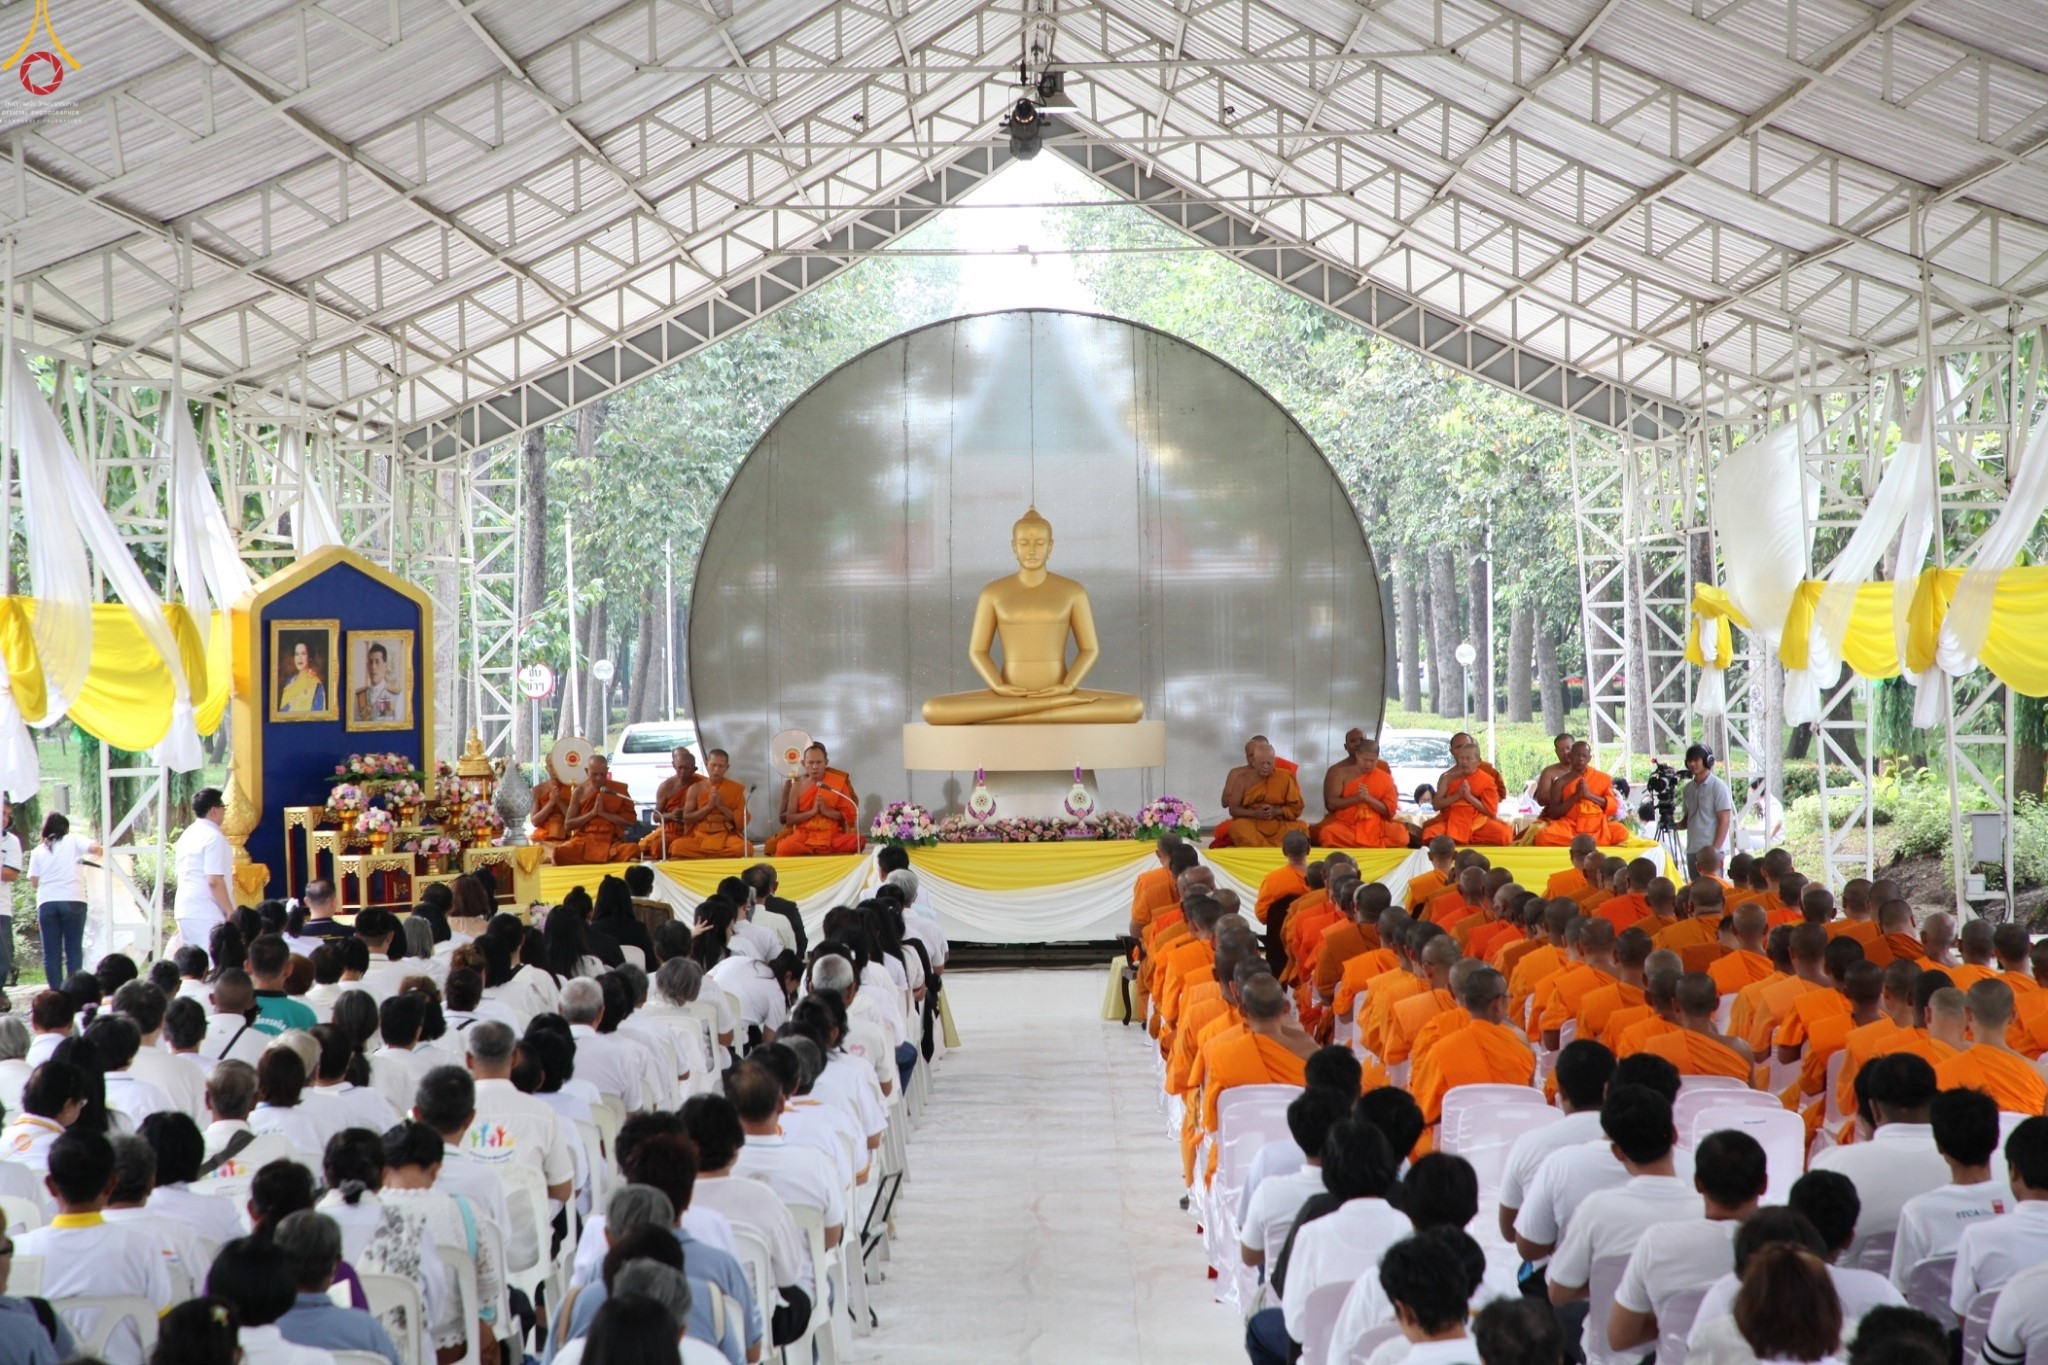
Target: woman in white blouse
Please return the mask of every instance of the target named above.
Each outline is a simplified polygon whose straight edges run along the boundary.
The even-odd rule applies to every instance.
[[[103,854],[103,845],[71,832],[67,816],[53,811],[44,820],[40,840],[29,857],[28,878],[35,891],[47,983],[54,989],[72,973],[84,970],[84,938],[87,916],[83,860]]]

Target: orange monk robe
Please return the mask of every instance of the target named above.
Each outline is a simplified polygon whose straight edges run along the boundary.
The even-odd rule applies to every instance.
[[[1748,986],[1771,977],[1775,971],[1767,955],[1744,949],[1734,949],[1715,962],[1707,974],[1715,981],[1717,992],[1722,995],[1734,994]]]
[[[2016,1004],[2013,1022],[2008,1034],[2008,1044],[2037,1060],[2048,1047],[2048,990],[2037,989],[2023,993],[2016,992]],[[2018,973],[2008,973],[2000,979],[2010,982],[2022,979]]]
[[[1218,823],[1213,829],[1210,849],[1216,849],[1245,846],[1232,843],[1231,832],[1234,824],[1233,820],[1226,818]],[[1298,776],[1299,764],[1292,760],[1275,756],[1276,773],[1283,772]]]
[[[1165,866],[1157,866],[1141,873],[1134,884],[1132,900],[1131,919],[1142,935],[1153,923],[1160,911],[1175,904],[1176,898],[1174,876]],[[1260,918],[1263,923],[1264,905],[1259,907]]]
[[[1410,879],[1406,891],[1406,907],[1411,914],[1428,898],[1451,884],[1451,879],[1448,873],[1433,868],[1419,876]]]
[[[1212,1020],[1203,1030],[1192,1046],[1192,1061],[1185,1073],[1189,1098],[1183,1117],[1183,1131],[1187,1132],[1199,1123],[1200,1111],[1199,1092],[1209,1075],[1209,1063],[1215,1048],[1228,1040],[1246,1035],[1249,1031],[1241,1017],[1234,1012],[1227,1016]]]
[[[1476,1018],[1438,1043],[1432,1050],[1423,1077],[1412,1075],[1410,1088],[1429,1125],[1440,1122],[1445,1097],[1451,1089],[1470,1084],[1529,1085],[1535,1071],[1536,1057],[1524,1039],[1508,1026]]]
[[[1249,1033],[1213,1045],[1209,1052],[1207,1074],[1203,1085],[1201,1131],[1214,1133],[1218,1126],[1218,1099],[1227,1090],[1246,1085],[1302,1085],[1305,1077],[1305,1061],[1280,1043],[1257,1034]],[[1186,1175],[1192,1185],[1192,1148],[1185,1150]]]
[[[1581,772],[1560,777],[1558,787],[1584,785],[1584,794],[1599,802],[1598,807],[1588,804],[1575,790],[1562,816],[1547,822],[1535,836],[1534,845],[1546,847],[1565,847],[1578,835],[1591,835],[1600,847],[1616,847],[1628,844],[1630,837],[1627,828],[1612,819],[1622,808],[1614,789],[1612,778],[1602,771],[1590,767]]]
[[[1246,807],[1270,805],[1279,813],[1273,820],[1234,816],[1230,822],[1229,846],[1234,848],[1279,847],[1285,834],[1294,831],[1307,832],[1307,825],[1299,819],[1304,802],[1295,774],[1276,765],[1274,772],[1263,778],[1254,778],[1240,793],[1239,804]]]
[[[1803,914],[1799,906],[1786,906],[1774,892],[1768,894],[1763,902],[1767,917],[1767,928],[1775,928],[1781,925],[1796,925],[1803,922]]]
[[[1963,1050],[1935,1067],[1937,1083],[1941,1089],[1967,1088],[1981,1090],[1991,1095],[2002,1112],[2040,1116],[2048,1099],[2048,1084],[2026,1059],[2014,1053],[1979,1045]]]
[[[1736,993],[1728,1014],[1727,1036],[1743,1039],[1755,1052],[1768,1044],[1770,1034],[1783,1010],[1804,991],[1798,988],[1780,989],[1774,999],[1778,1008],[1774,1011],[1764,998],[1766,990],[1784,987],[1798,978],[1774,971],[1768,978],[1745,987]]]
[[[1902,1029],[1886,1014],[1874,1022],[1851,1029],[1845,1037],[1842,1048],[1844,1062],[1837,1079],[1835,1108],[1846,1115],[1855,1113],[1854,1079],[1857,1073],[1865,1063],[1880,1054],[1880,1049],[1896,1035],[1911,1034],[1911,1030]]]
[[[1465,945],[1467,955],[1490,963],[1498,950],[1511,943],[1522,939],[1522,929],[1510,919],[1494,920],[1474,930]]]
[[[1939,968],[1950,977],[1955,989],[1966,992],[1974,985],[1983,980],[1996,978],[1998,974],[1991,968],[1975,964],[1964,964],[1959,966]]]
[[[1681,1027],[1658,1016],[1652,1011],[1649,1017],[1631,1023],[1617,1031],[1613,1048],[1617,1059],[1637,1054],[1647,1049],[1651,1041],[1665,1036],[1685,1032]]]
[[[1436,817],[1422,828],[1424,842],[1440,834],[1447,835],[1456,843],[1470,845],[1507,846],[1513,842],[1513,828],[1490,813],[1497,810],[1502,799],[1502,790],[1498,779],[1484,766],[1469,774],[1453,775],[1444,781],[1439,795],[1454,794],[1461,790],[1469,791],[1486,808],[1487,815],[1466,802],[1460,801],[1439,812]]]
[[[1168,1093],[1186,1095],[1196,1083],[1189,1076],[1201,1044],[1211,1034],[1210,1026],[1219,1019],[1233,1017],[1233,1011],[1222,994],[1220,983],[1204,982],[1190,986],[1184,994],[1181,1017],[1167,1061],[1165,1085]]]
[[[1575,963],[1552,975],[1537,993],[1539,1004],[1535,1026],[1530,1030],[1533,1035],[1562,1030],[1565,1024],[1575,1022],[1587,995],[1600,987],[1614,982],[1613,976],[1585,963]]]
[[[1574,896],[1587,887],[1588,883],[1583,872],[1575,867],[1569,867],[1565,870],[1551,875],[1546,884],[1543,898],[1547,900]]]
[[[1447,1037],[1463,1028],[1471,1022],[1471,1015],[1461,1006],[1453,1004],[1444,1008],[1430,1018],[1417,1032],[1410,1051],[1410,1088],[1412,1092],[1415,1077],[1421,1073],[1435,1047]]]
[[[1348,920],[1342,920],[1325,929],[1316,950],[1314,961],[1313,985],[1317,998],[1330,1001],[1342,977],[1345,966],[1352,959],[1379,947],[1376,929],[1368,929]]]
[[[798,796],[795,807],[798,818],[789,831],[773,844],[774,857],[785,857],[835,854],[846,855],[858,853],[861,847],[861,836],[856,828],[845,828],[822,812],[829,809],[838,810],[850,818],[857,816],[857,807],[843,778],[838,779],[828,770],[822,787],[809,787]]]
[[[1548,942],[1542,938],[1517,937],[1508,939],[1498,945],[1488,962],[1508,980],[1513,981],[1515,969],[1526,956]]]
[[[531,826],[530,841],[534,843],[558,843],[566,837],[566,805],[572,789],[552,778],[547,778],[534,788],[532,794],[532,810],[539,811],[553,801],[559,804],[541,823]]]
[[[1882,935],[1882,943],[1890,952],[1894,961],[1907,960],[1922,963],[1924,968],[1930,966],[1924,948],[1913,935],[1901,932],[1893,932]]]
[[[729,779],[721,779],[717,785],[717,796],[731,816],[713,808],[686,831],[678,824],[669,821],[668,856],[673,859],[719,858],[742,858],[750,855],[752,847],[744,835],[746,808],[744,787]],[[708,807],[711,788],[707,777],[694,786],[684,800],[686,809],[693,812],[701,807]],[[648,856],[657,851],[660,830],[641,842],[641,854]],[[650,841],[655,841],[657,848],[650,848]]]
[[[1601,904],[1594,913],[1598,917],[1609,921],[1619,933],[1653,916],[1646,898],[1641,893],[1629,892],[1612,897]]]
[[[1287,897],[1299,897],[1307,893],[1310,889],[1304,873],[1290,864],[1284,864],[1262,878],[1255,901],[1254,912],[1259,923],[1265,925],[1270,908],[1277,900]]]
[[[1473,956],[1470,945],[1472,940],[1481,930],[1489,927],[1493,922],[1488,911],[1481,910],[1457,921],[1448,929],[1463,956]]]
[[[1564,952],[1545,941],[1540,946],[1523,956],[1509,980],[1509,1021],[1522,1025],[1528,1018],[1530,1001],[1543,981],[1567,964]]]
[[[1320,921],[1324,925],[1330,922],[1328,914],[1332,909],[1326,888],[1315,888],[1304,893],[1291,902],[1278,926],[1268,926],[1268,934],[1278,932],[1289,949],[1289,960],[1282,974],[1282,981],[1292,980],[1295,967],[1299,960],[1299,951],[1292,946],[1305,920],[1319,911],[1325,912]]]
[[[1409,828],[1393,817],[1399,808],[1399,792],[1387,767],[1378,763],[1344,785],[1341,794],[1346,797],[1357,796],[1361,791],[1386,805],[1389,815],[1383,816],[1362,802],[1333,813],[1318,827],[1317,842],[1319,846],[1333,848],[1405,848],[1409,846]]]
[[[1622,1004],[1609,1013],[1602,1026],[1601,1034],[1596,1039],[1612,1051],[1616,1050],[1623,1034],[1633,1026],[1655,1016],[1655,1010],[1645,1000],[1639,1004]]]
[[[1316,956],[1325,930],[1344,922],[1346,917],[1341,909],[1326,898],[1307,912],[1291,915],[1287,922],[1288,962],[1283,981],[1300,982],[1310,979],[1316,965]]]
[[[1461,893],[1455,891],[1448,895],[1435,898],[1425,907],[1430,921],[1447,930],[1451,929],[1460,921],[1473,915],[1487,913],[1490,908],[1490,900],[1484,896],[1477,902],[1467,901]]]
[[[1843,1052],[1849,1038],[1860,1026],[1856,1024],[1853,1011],[1847,1010],[1815,1020],[1808,1030],[1798,1086],[1799,1095],[1804,1099],[1824,1095],[1827,1069],[1833,1057]],[[1809,1122],[1809,1141],[1817,1129],[1817,1122]],[[1890,1023],[1889,1017],[1880,1015],[1880,1021]]]
[[[1858,920],[1842,918],[1830,921],[1825,926],[1829,941],[1844,936],[1855,938],[1865,948],[1866,958],[1870,959],[1872,946],[1882,937],[1874,920]]]
[[[1425,991],[1427,985],[1423,979],[1405,971],[1396,971],[1369,982],[1364,1008],[1359,1019],[1359,1035],[1367,1050],[1384,1059],[1393,1008],[1402,1001]]]
[[[1996,978],[2008,986],[2014,993],[2016,1000],[2041,989],[2039,984],[2025,969],[2008,969],[2000,970]]]
[[[1398,957],[1392,949],[1381,947],[1347,961],[1332,997],[1332,1009],[1341,1017],[1351,1018],[1358,996],[1366,989],[1368,982],[1385,972],[1390,971],[1398,964]]]
[[[1610,980],[1586,993],[1579,1003],[1577,1018],[1578,1025],[1577,1038],[1604,1040],[1611,1020],[1624,1011],[1647,1007],[1645,990],[1618,980]]]
[[[1378,1054],[1385,1065],[1392,1067],[1411,1060],[1413,1046],[1422,1028],[1434,1017],[1453,1004],[1453,999],[1449,990],[1440,988],[1416,993],[1396,1003],[1390,1012],[1384,1035],[1387,1047]]]
[[[1680,1028],[1648,1040],[1642,1050],[1646,1053],[1664,1058],[1677,1067],[1681,1076],[1727,1076],[1737,1078],[1749,1084],[1753,1065],[1727,1046],[1694,1030]]]
[[[1822,988],[1808,991],[1797,996],[1779,1018],[1771,1040],[1775,1047],[1808,1048],[1816,1026],[1822,1020],[1851,1014],[1848,998],[1836,989]]]
[[[635,860],[639,853],[638,843],[624,836],[622,827],[603,817],[608,814],[632,824],[637,818],[637,810],[626,787],[606,777],[590,794],[577,801],[574,808],[579,815],[594,807],[601,813],[570,834],[554,847],[553,860],[557,866],[596,865]]]
[[[1653,949],[1668,949],[1677,953],[1691,947],[1718,944],[1719,917],[1708,918],[1694,917],[1678,920],[1652,934]]]
[[[1182,995],[1187,984],[1203,976],[1213,977],[1214,961],[1214,947],[1212,941],[1192,940],[1178,945],[1168,954],[1160,981],[1159,1000],[1162,1017],[1168,1026],[1177,1024]]]

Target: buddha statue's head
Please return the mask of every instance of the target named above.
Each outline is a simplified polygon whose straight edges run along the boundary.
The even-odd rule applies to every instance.
[[[1013,526],[1012,539],[1013,552],[1021,568],[1028,571],[1042,570],[1049,560],[1053,545],[1052,526],[1032,506]]]

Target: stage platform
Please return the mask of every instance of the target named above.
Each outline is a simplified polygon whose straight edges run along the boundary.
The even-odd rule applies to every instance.
[[[1072,841],[1040,844],[952,844],[910,850],[911,864],[919,876],[921,901],[936,911],[950,941],[985,943],[1053,943],[1109,940],[1127,931],[1133,884],[1142,872],[1158,864],[1151,841]],[[796,902],[813,932],[831,908],[856,902],[879,883],[872,849],[861,855],[763,859],[712,859],[655,863],[656,893],[685,916],[725,879],[760,861],[775,863],[781,895]],[[1203,849],[1203,860],[1216,871],[1218,885],[1236,890],[1249,911],[1261,879],[1285,861],[1279,849]],[[1519,884],[1540,891],[1549,876],[1569,866],[1566,849],[1511,847],[1482,849],[1494,866],[1510,869]],[[1420,850],[1351,850],[1363,875],[1399,891],[1429,867]],[[578,884],[594,894],[603,876],[621,874],[629,864],[537,868],[541,898],[552,905]],[[1612,850],[1618,856],[1652,856],[1667,861],[1654,845]]]

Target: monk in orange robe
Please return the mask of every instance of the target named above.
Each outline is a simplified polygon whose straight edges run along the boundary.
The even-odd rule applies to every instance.
[[[1994,943],[1999,971],[1998,979],[2006,983],[2014,992],[2016,1004],[2039,992],[2040,986],[2031,972],[2032,941],[2024,925],[2014,923],[1998,925],[1994,931]]]
[[[533,789],[529,839],[533,844],[558,845],[567,835],[566,821],[573,788],[550,775],[545,777]]]
[[[1700,878],[1689,885],[1682,910],[1674,900],[1674,909],[1679,910],[1679,917],[1671,924],[1658,926],[1652,935],[1654,946],[1681,952],[1689,947],[1717,946],[1719,925],[1724,911],[1724,889],[1719,882]]]
[[[862,841],[857,828],[858,805],[849,782],[829,770],[825,747],[814,744],[804,753],[802,775],[786,785],[781,816],[787,833],[774,844],[774,857],[817,855],[847,855],[859,853]]]
[[[1438,815],[1422,828],[1425,839],[1445,834],[1456,843],[1505,846],[1513,843],[1513,829],[1496,816],[1503,794],[1496,778],[1480,765],[1477,747],[1469,743],[1461,750],[1454,750],[1459,759],[1439,783],[1433,800]]]
[[[1614,947],[1613,979],[1595,986],[1581,998],[1576,1015],[1577,1037],[1604,1041],[1610,1020],[1620,1011],[1644,1007],[1647,1001],[1644,985],[1648,959],[1653,951],[1649,935],[1638,926],[1617,936]]]
[[[1915,928],[1915,918],[1910,903],[1897,898],[1879,903],[1879,926],[1885,948],[1897,960],[1911,961],[1924,967],[1933,966]]]
[[[1362,1002],[1372,982],[1382,975],[1400,969],[1402,962],[1401,951],[1414,924],[1403,912],[1388,909],[1378,920],[1379,947],[1347,961],[1331,998],[1331,1009],[1338,1018],[1353,1019],[1362,1009]]]
[[[1811,980],[1808,966],[1800,954],[1811,951],[1813,938],[1818,938],[1822,951],[1821,987],[1797,994],[1776,1017],[1770,1038],[1778,1061],[1788,1064],[1802,1060],[1816,1026],[1823,1020],[1850,1012],[1851,1006],[1844,989],[1849,967],[1864,961],[1858,944],[1851,940],[1826,940],[1824,927],[1808,923],[1794,930],[1792,943],[1795,971],[1802,980]]]
[[[1946,968],[1956,988],[1966,992],[1981,980],[1992,979],[1998,975],[1995,963],[1995,930],[1990,921],[1980,918],[1973,918],[1962,925],[1956,939],[1957,949],[1962,959],[1960,966]]]
[[[1765,895],[1761,901],[1766,913],[1768,927],[1774,929],[1782,925],[1795,925],[1804,921],[1802,900],[1809,881],[1801,874],[1789,870],[1777,879],[1775,890]]]
[[[640,840],[640,857],[650,860],[671,856],[667,851],[670,844],[682,840],[688,832],[682,818],[685,796],[703,780],[697,769],[695,756],[687,746],[677,746],[671,751],[673,774],[664,779],[657,789],[654,802],[655,830]]]
[[[1600,987],[1616,981],[1615,953],[1617,936],[1611,924],[1599,918],[1579,917],[1566,929],[1567,966],[1547,979],[1536,993],[1535,1026],[1531,1031],[1540,1037],[1544,1050],[1554,1052],[1563,1047],[1562,1031],[1567,1022],[1575,1025],[1586,996]]]
[[[1461,959],[1454,942],[1445,933],[1429,937],[1417,960],[1420,988],[1392,1004],[1377,1030],[1383,1045],[1375,1051],[1389,1069],[1409,1060],[1412,1046],[1419,1029],[1434,1015],[1454,1003],[1448,984],[1452,969]]]
[[[1508,1017],[1519,1026],[1527,1028],[1529,1020],[1529,1003],[1543,982],[1567,965],[1566,937],[1570,924],[1578,917],[1571,903],[1561,899],[1548,903],[1543,914],[1544,944],[1520,957],[1510,981]]]
[[[1188,895],[1184,892],[1183,906],[1190,932],[1188,938],[1177,944],[1167,953],[1158,978],[1157,1004],[1162,1023],[1161,1038],[1170,1044],[1165,1031],[1177,1025],[1182,994],[1189,981],[1213,974],[1215,925],[1223,913],[1221,904],[1210,895]]]
[[[1610,899],[1627,893],[1627,861],[1597,853],[1588,858],[1588,885],[1572,896],[1582,913],[1593,914]]]
[[[1834,994],[1824,963],[1826,944],[1825,931],[1820,926],[1803,924],[1785,932],[1784,964],[1790,971],[1740,992],[1729,1019],[1730,1033],[1742,1038],[1756,1054],[1768,1058],[1773,1037],[1781,1022],[1797,1001],[1810,993]],[[1780,959],[1775,948],[1771,954],[1775,967]],[[1773,931],[1774,942],[1780,931]]]
[[[1163,908],[1175,903],[1174,874],[1168,864],[1172,847],[1182,842],[1176,837],[1170,835],[1162,838],[1155,849],[1156,866],[1140,873],[1134,884],[1130,922],[1131,937],[1142,939],[1155,918]],[[1260,904],[1257,914],[1263,924],[1266,906]]]
[[[1316,951],[1313,992],[1320,1003],[1331,1004],[1350,962],[1379,948],[1381,944],[1377,926],[1390,904],[1390,893],[1384,885],[1376,882],[1359,885],[1352,893],[1350,918],[1325,930]]]
[[[1306,981],[1313,975],[1315,956],[1323,931],[1347,917],[1349,904],[1340,904],[1335,900],[1337,888],[1343,884],[1356,885],[1359,881],[1356,867],[1345,853],[1330,854],[1324,864],[1326,884],[1324,895],[1311,905],[1306,898],[1296,901],[1282,929],[1288,952],[1286,969],[1280,974],[1284,984]]]
[[[1743,1041],[1715,1032],[1712,1020],[1719,1003],[1714,982],[1705,974],[1689,973],[1679,979],[1677,990],[1680,1030],[1650,1039],[1642,1051],[1671,1061],[1682,1075],[1725,1076],[1738,1078],[1749,1084],[1755,1063],[1753,1055]]]
[[[1299,819],[1305,803],[1294,771],[1280,767],[1271,745],[1263,743],[1254,746],[1251,757],[1252,779],[1240,788],[1237,801],[1229,806],[1231,848],[1278,847],[1286,833],[1295,830],[1307,835],[1307,825]]]
[[[1516,969],[1523,958],[1547,942],[1544,921],[1548,906],[1554,902],[1531,896],[1520,904],[1514,916],[1515,933],[1502,939],[1486,958],[1487,964],[1501,972],[1504,978],[1513,981]]]
[[[1236,1086],[1275,1084],[1300,1086],[1304,1081],[1304,1063],[1317,1044],[1288,1013],[1286,996],[1276,979],[1263,975],[1252,980],[1240,994],[1246,1034],[1211,1046],[1202,1088],[1201,1130],[1212,1134],[1219,1128],[1218,1101],[1221,1095]],[[1187,1180],[1193,1182],[1193,1149],[1184,1150]]]
[[[1425,907],[1425,915],[1431,923],[1449,929],[1459,922],[1476,914],[1483,915],[1491,905],[1486,886],[1488,872],[1476,866],[1468,866],[1460,871],[1453,887],[1431,898]]]
[[[1408,881],[1403,904],[1411,915],[1432,895],[1451,885],[1455,875],[1458,850],[1454,841],[1448,837],[1439,835],[1428,840],[1424,847],[1431,864],[1430,870]]]
[[[1474,929],[1463,942],[1466,954],[1484,963],[1490,963],[1498,949],[1524,937],[1520,911],[1526,903],[1537,898],[1510,882],[1495,890],[1491,899],[1491,912],[1487,922]]]
[[[705,778],[691,787],[683,802],[681,812],[682,835],[669,837],[668,857],[678,859],[749,857],[753,847],[744,834],[747,820],[746,790],[741,784],[726,777],[731,759],[723,749],[707,750]]]
[[[1357,770],[1343,780],[1333,797],[1326,786],[1325,797],[1330,813],[1318,827],[1317,842],[1325,848],[1410,848],[1412,831],[1398,819],[1399,793],[1389,768],[1380,760],[1377,740],[1363,737],[1352,760]],[[1331,771],[1335,776],[1344,765]]]
[[[1862,878],[1853,878],[1844,884],[1841,901],[1842,918],[1831,921],[1827,927],[1831,937],[1845,936],[1854,938],[1864,947],[1866,958],[1882,968],[1890,963],[1890,954],[1881,949],[1882,934],[1876,919],[1876,908],[1870,897],[1872,882]]]
[[[1657,877],[1657,864],[1647,858],[1637,858],[1628,863],[1626,888],[1623,892],[1604,901],[1593,913],[1612,924],[1617,933],[1650,918],[1652,914],[1648,899],[1648,887]]]
[[[1307,875],[1307,861],[1310,845],[1307,835],[1296,838],[1294,832],[1289,832],[1280,842],[1286,862],[1262,878],[1254,903],[1254,916],[1260,924],[1267,924],[1270,907],[1282,897],[1298,898],[1309,890]]]
[[[1570,757],[1571,771],[1556,783],[1553,800],[1562,813],[1548,821],[1533,842],[1544,847],[1568,846],[1576,835],[1590,835],[1598,846],[1618,847],[1630,842],[1629,830],[1613,818],[1622,809],[1611,776],[1591,765],[1592,747],[1584,741],[1575,743]]]
[[[1550,876],[1544,890],[1545,900],[1575,895],[1589,884],[1583,865],[1597,847],[1590,835],[1573,835],[1568,846],[1569,867]]]
[[[1439,929],[1426,923],[1412,925],[1404,941],[1400,966],[1369,981],[1357,1017],[1359,1039],[1366,1051],[1383,1059],[1388,1043],[1386,1033],[1394,1007],[1407,998],[1424,992],[1429,986],[1423,955],[1432,940],[1449,938]]]
[[[1715,962],[1708,972],[1719,994],[1734,994],[1753,984],[1770,978],[1775,970],[1764,950],[1767,929],[1763,909],[1753,904],[1746,904],[1735,909],[1730,917],[1736,948]]]
[[[1173,1044],[1166,1057],[1166,1091],[1183,1097],[1199,1086],[1200,1074],[1194,1070],[1202,1048],[1221,1026],[1237,1020],[1241,972],[1269,970],[1259,957],[1257,941],[1240,918],[1227,916],[1218,920],[1213,974],[1207,979],[1189,983],[1183,990],[1179,1027],[1175,1031]]]
[[[1421,1074],[1411,1073],[1410,1088],[1427,1121],[1433,1128],[1441,1118],[1446,1094],[1459,1086],[1470,1084],[1498,1084],[1529,1085],[1534,1075],[1536,1058],[1523,1036],[1507,1026],[1507,983],[1491,968],[1479,968],[1466,979],[1460,1003],[1470,1016],[1468,1023],[1435,1045]]]
[[[1254,779],[1253,754],[1257,747],[1270,744],[1265,735],[1253,735],[1246,742],[1244,748],[1245,763],[1230,770],[1226,775],[1218,805],[1227,811],[1236,804],[1243,788]],[[1212,832],[1210,847],[1216,849],[1245,846],[1233,842],[1231,834],[1233,821],[1227,818],[1217,824]],[[1275,764],[1278,769],[1290,774],[1298,774],[1298,763],[1285,758],[1276,758]]]
[[[1415,1075],[1423,1070],[1431,1053],[1438,1044],[1470,1023],[1471,1015],[1458,1001],[1462,996],[1466,982],[1473,973],[1483,968],[1485,964],[1468,956],[1454,964],[1449,974],[1448,985],[1451,1001],[1438,1010],[1415,1032],[1409,1053],[1411,1090]]]
[[[1844,1060],[1837,1084],[1836,1109],[1845,1114],[1853,1112],[1855,1104],[1853,1083],[1857,1070],[1880,1054],[1880,1046],[1894,1035],[1910,1033],[1919,1028],[1924,1038],[1922,1004],[1916,1004],[1916,992],[1921,974],[1915,963],[1895,961],[1883,969],[1878,1015],[1873,1019],[1851,1030],[1844,1040],[1842,1049]]]
[[[598,865],[634,860],[639,852],[637,843],[626,836],[626,830],[636,822],[637,812],[627,787],[608,778],[608,762],[602,754],[590,757],[586,780],[578,787],[570,799],[566,821],[567,837],[553,848],[553,862],[557,865]]]
[[[1936,1078],[1942,1089],[1969,1088],[1985,1091],[1997,1101],[2000,1111],[2038,1116],[2048,1104],[2048,1084],[2030,1062],[2006,1044],[2006,1033],[2013,1016],[2013,993],[2005,983],[1993,978],[1976,982],[1965,994],[1965,1017],[1974,1044],[1936,1067]]]
[[[1783,1094],[1789,1107],[1800,1108],[1807,1125],[1807,1142],[1812,1143],[1825,1117],[1828,1067],[1835,1057],[1844,1053],[1850,1037],[1875,1024],[1891,1025],[1883,1006],[1884,971],[1865,959],[1851,964],[1843,979],[1842,993],[1848,1004],[1847,1010],[1815,1021],[1808,1033],[1798,1083]]]

